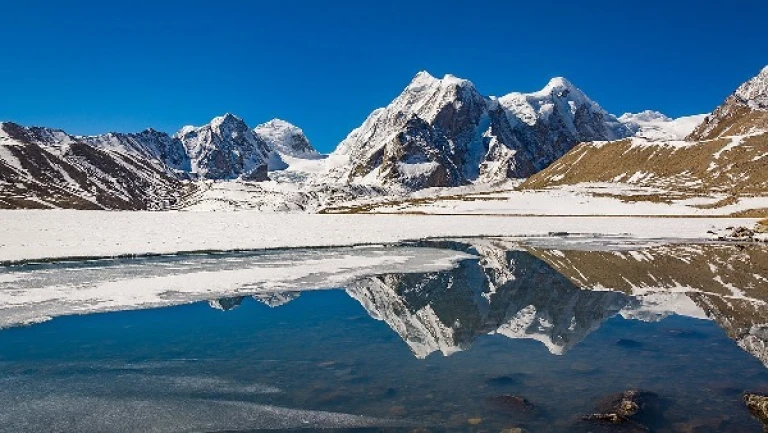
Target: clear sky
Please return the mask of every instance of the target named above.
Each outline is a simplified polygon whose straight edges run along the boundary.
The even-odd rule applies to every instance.
[[[472,80],[482,94],[493,95],[541,89],[551,76],[565,76],[613,114],[655,108],[673,117],[711,111],[737,86],[768,64],[768,33],[765,28],[768,5],[766,0],[524,1],[395,0],[381,1],[202,1],[190,0],[72,1],[0,0],[0,120],[62,128],[74,134],[92,134],[110,131],[137,131],[150,126],[172,133],[185,124],[200,125],[225,112],[236,113],[252,126],[277,116],[301,126],[318,149],[328,152],[374,109],[389,103],[420,69],[439,77],[448,73]]]

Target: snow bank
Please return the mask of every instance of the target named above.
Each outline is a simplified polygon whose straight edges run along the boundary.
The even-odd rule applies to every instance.
[[[676,218],[608,217],[530,217],[447,215],[443,216],[409,215],[378,215],[274,214],[244,211],[240,212],[125,212],[58,210],[18,210],[0,212],[0,262],[72,257],[104,257],[152,253],[159,254],[194,251],[338,246],[398,242],[432,237],[495,236],[546,236],[552,232],[610,235],[624,235],[644,239],[665,238],[704,239],[707,231],[734,225],[753,225],[757,219]]]

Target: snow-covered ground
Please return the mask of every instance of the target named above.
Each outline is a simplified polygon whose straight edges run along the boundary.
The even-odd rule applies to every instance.
[[[647,110],[639,113],[626,113],[617,119],[628,127],[637,137],[641,137],[653,141],[659,141],[682,140],[692,132],[707,116],[707,114],[702,114],[682,117],[675,119],[670,118],[656,111]]]
[[[721,206],[714,205],[728,198],[726,194],[716,194],[709,196],[683,196],[660,189],[619,183],[584,183],[575,185],[566,185],[540,190],[509,190],[490,193],[465,193],[460,195],[429,198],[408,197],[409,199],[369,206],[366,211],[373,213],[475,214],[513,215],[606,216],[726,216],[746,210],[768,208],[768,196],[758,197],[743,197],[734,203]],[[680,196],[669,201],[653,200],[652,196]]]
[[[720,230],[733,225],[753,226],[757,219],[709,218],[574,217],[528,217],[452,215],[448,216],[339,214],[281,214],[254,212],[128,212],[60,210],[16,210],[0,212],[0,262],[72,257],[104,257],[152,253],[160,254],[193,251],[339,246],[396,242],[436,237],[489,236],[547,236],[553,232],[609,236],[624,236],[642,239],[667,238],[706,239],[708,230]]]

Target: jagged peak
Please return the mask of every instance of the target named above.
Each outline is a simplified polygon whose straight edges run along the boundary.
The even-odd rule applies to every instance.
[[[550,79],[549,81],[543,90],[551,89],[570,88],[575,87],[570,81],[563,77],[559,76]]]
[[[461,78],[451,74],[447,74],[440,80],[442,84],[451,85],[456,85],[460,86],[467,85],[473,86],[472,82],[466,79]]]
[[[408,87],[418,87],[428,85],[433,83],[437,81],[435,77],[425,70],[422,70],[417,73],[411,81]]]
[[[760,108],[768,108],[768,65],[762,69],[758,75],[752,78],[743,84],[736,90],[735,95],[744,102],[750,105],[754,105]]]
[[[174,136],[179,137],[181,137],[197,129],[194,125],[183,125],[177,132]]]
[[[538,97],[553,96],[563,97],[570,96],[570,98],[579,98],[588,99],[582,91],[567,79],[563,77],[555,77],[550,79],[546,86],[538,92],[535,92],[531,95]]]
[[[416,74],[408,86],[407,89],[418,91],[431,86],[437,85],[441,87],[447,87],[452,86],[461,87],[468,86],[474,88],[474,84],[470,81],[451,74],[445,74],[442,79],[438,79],[426,71],[421,71]]]
[[[228,112],[223,115],[213,118],[209,125],[216,127],[225,124],[243,124],[245,123],[240,117]]]
[[[289,122],[279,118],[274,118],[270,120],[261,124],[257,125],[255,129],[279,129],[290,130],[299,133],[303,133],[303,131],[297,126]]]

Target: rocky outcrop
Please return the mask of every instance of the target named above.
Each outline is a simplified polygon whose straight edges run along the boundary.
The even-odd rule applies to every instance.
[[[215,300],[211,300],[208,302],[212,309],[216,309],[222,311],[229,311],[234,309],[240,306],[245,299],[245,296],[237,296],[233,297],[229,297],[221,298]]]
[[[658,396],[654,393],[645,391],[629,390],[622,393],[606,397],[603,401],[599,402],[596,408],[596,412],[582,417],[583,422],[596,423],[603,423],[623,426],[621,431],[636,432],[642,432],[651,431],[642,421],[642,417],[647,417],[659,411],[658,402]]]

